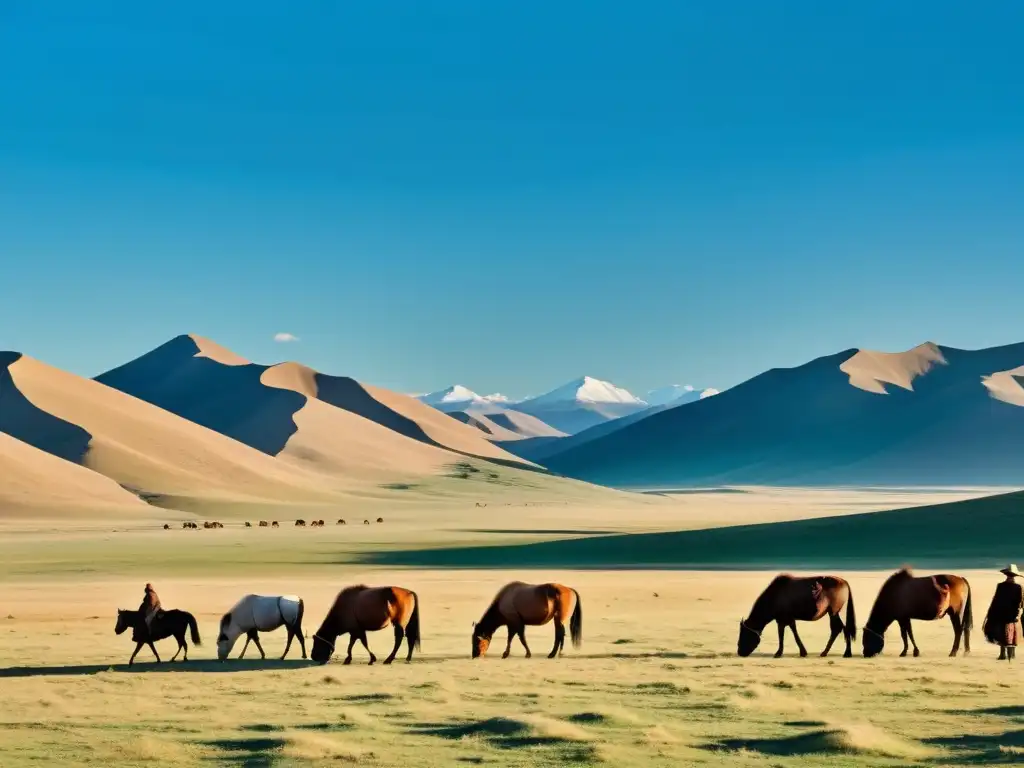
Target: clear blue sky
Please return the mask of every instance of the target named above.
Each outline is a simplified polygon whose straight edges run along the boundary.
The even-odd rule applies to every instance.
[[[0,4],[0,346],[91,376],[185,331],[204,334],[259,362],[292,358],[403,391],[428,391],[456,381],[480,390],[534,395],[583,373],[609,379],[639,393],[670,382],[725,388],[765,369],[856,346],[899,350],[924,340],[972,348],[1024,340],[1024,68],[1020,54],[1024,3],[762,2],[353,2],[9,2]],[[301,337],[297,344],[274,344],[278,331]]]

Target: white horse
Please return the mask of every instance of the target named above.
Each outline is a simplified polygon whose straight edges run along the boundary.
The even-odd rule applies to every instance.
[[[284,626],[289,634],[282,660],[286,657],[293,639],[297,638],[301,647],[303,660],[307,658],[301,624],[304,611],[304,601],[296,595],[268,596],[249,594],[240,600],[222,617],[217,642],[219,660],[226,659],[238,637],[246,633],[247,639],[239,658],[243,658],[250,641],[254,642],[263,659],[267,658],[258,638],[258,632],[268,632]]]

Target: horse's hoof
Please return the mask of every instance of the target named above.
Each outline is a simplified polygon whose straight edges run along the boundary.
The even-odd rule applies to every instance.
[[[344,665],[350,665],[352,661],[352,657],[348,657],[342,662],[343,664]]]
[[[914,648],[913,655],[915,658],[920,656],[921,655],[919,649]]]
[[[801,658],[805,658],[808,655],[806,651],[801,651],[799,655]]]
[[[773,657],[776,659],[781,658],[783,654],[782,654],[781,650],[780,652],[776,652]]]
[[[818,655],[822,658],[826,657],[828,655],[827,652],[823,651]]]
[[[389,658],[382,661],[383,665],[388,665],[392,664],[393,660],[394,659]]]
[[[502,659],[506,659],[508,658],[510,654],[509,652],[504,652],[501,657]]]
[[[843,654],[843,658],[851,658],[853,657],[853,653],[851,651],[847,651]]]

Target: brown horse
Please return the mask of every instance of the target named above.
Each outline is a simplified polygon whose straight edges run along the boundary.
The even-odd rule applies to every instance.
[[[390,625],[394,626],[395,646],[383,663],[388,665],[394,660],[404,638],[408,645],[407,661],[411,661],[414,649],[420,648],[419,602],[416,593],[398,586],[378,587],[359,585],[345,588],[339,594],[320,627],[314,635],[311,657],[315,662],[326,663],[334,653],[336,638],[349,632],[350,639],[344,665],[352,662],[352,648],[359,639],[370,655],[370,665],[376,661],[376,657],[369,648],[365,632],[384,629]]]
[[[508,642],[502,658],[507,658],[510,654],[512,641],[517,635],[525,650],[527,659],[532,655],[525,638],[525,625],[542,626],[553,620],[555,624],[555,642],[547,658],[553,658],[561,653],[565,640],[565,624],[569,623],[571,639],[574,647],[579,648],[582,641],[582,602],[576,590],[557,583],[534,585],[516,581],[506,585],[500,590],[479,622],[475,623],[472,638],[472,657],[477,658],[485,654],[495,631],[502,626],[508,626]]]
[[[774,658],[782,657],[785,629],[790,627],[801,656],[806,658],[807,652],[797,632],[796,621],[817,621],[826,615],[830,617],[831,635],[821,657],[827,656],[839,634],[844,634],[846,645],[844,658],[852,657],[851,642],[856,638],[856,622],[852,592],[848,583],[842,578],[826,575],[798,578],[788,574],[781,574],[774,579],[755,601],[749,617],[741,620],[737,651],[739,656],[747,657],[758,647],[764,627],[774,620],[778,626],[779,645]],[[846,605],[846,624],[839,616]]]
[[[913,647],[913,654],[916,658],[920,653],[913,636],[911,620],[937,620],[948,614],[953,625],[954,641],[950,656],[957,656],[963,636],[965,656],[970,653],[970,630],[974,627],[970,584],[963,577],[950,574],[915,577],[910,569],[904,568],[889,577],[880,590],[868,620],[863,628],[863,652],[865,657],[873,657],[882,651],[884,644],[884,634],[890,623],[897,622],[900,628],[903,644],[902,657],[908,654],[908,637]]]

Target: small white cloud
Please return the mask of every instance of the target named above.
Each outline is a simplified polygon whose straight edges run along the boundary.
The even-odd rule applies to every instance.
[[[280,343],[288,343],[300,341],[298,337],[290,333],[284,332],[280,332],[274,335],[274,341]]]
[[[685,391],[690,392],[694,391],[694,387],[691,385],[685,385],[683,388]]]

